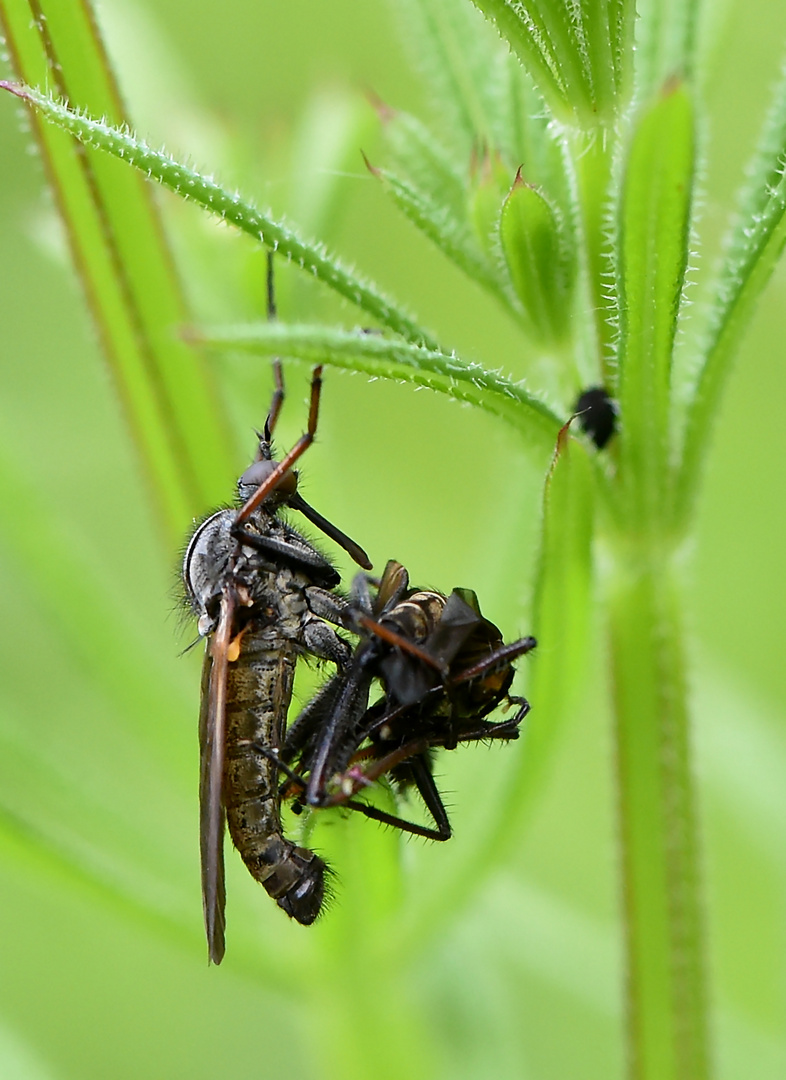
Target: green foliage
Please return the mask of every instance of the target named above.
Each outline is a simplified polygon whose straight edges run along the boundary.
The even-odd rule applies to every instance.
[[[519,173],[502,207],[499,224],[501,245],[516,292],[528,316],[532,335],[538,341],[558,343],[569,332],[570,293],[575,275],[574,262],[568,250],[564,229],[554,209],[539,191],[524,182]]]
[[[658,530],[669,517],[663,511],[670,505],[672,455],[670,441],[673,348],[682,299],[687,262],[694,156],[694,131],[692,103],[683,88],[674,87],[643,116],[633,134],[623,179],[619,248],[621,328],[616,387],[623,419],[621,437],[628,452],[621,455],[622,483],[626,486],[633,529]]]
[[[279,352],[313,363],[325,363],[377,377],[407,381],[444,393],[458,400],[468,402],[506,419],[523,433],[524,438],[542,451],[550,446],[559,431],[560,421],[555,411],[541,398],[531,393],[522,385],[475,364],[464,362],[458,357],[417,347],[408,343],[371,334],[316,327],[274,324],[257,324],[247,327],[225,328],[212,332],[207,328],[197,338],[214,348],[241,350],[266,356]]]
[[[231,488],[227,413],[238,414],[237,385],[268,385],[261,359],[273,354],[421,387],[477,408],[466,441],[512,438],[518,470],[486,454],[476,474],[438,476],[422,445],[456,447],[453,423],[440,428],[440,401],[421,416],[411,398],[365,488],[382,489],[396,519],[422,523],[413,540],[484,532],[490,568],[515,620],[526,584],[538,647],[528,691],[534,706],[523,741],[506,763],[455,772],[460,835],[437,869],[430,852],[402,850],[398,837],[328,813],[308,826],[342,872],[341,900],[307,938],[272,911],[268,936],[256,932],[263,900],[237,876],[231,883],[229,969],[241,973],[255,992],[285,993],[304,1008],[322,1049],[304,1071],[308,1076],[448,1075],[464,1032],[441,1015],[431,1032],[410,989],[435,984],[446,1000],[456,979],[435,935],[495,942],[507,922],[475,914],[492,906],[559,768],[572,719],[607,689],[594,673],[593,634],[605,635],[616,764],[615,790],[626,953],[626,1040],[634,1080],[706,1080],[711,1074],[704,924],[679,559],[695,525],[700,479],[734,354],[786,242],[786,77],[763,131],[718,270],[702,268],[711,300],[701,331],[687,323],[686,283],[692,265],[704,102],[697,88],[698,33],[693,2],[644,5],[638,24],[629,0],[556,4],[546,0],[409,0],[396,6],[429,87],[435,113],[423,119],[375,100],[385,161],[368,169],[428,246],[493,301],[481,346],[459,347],[461,306],[481,297],[472,289],[455,304],[456,329],[429,332],[406,307],[273,210],[266,211],[174,154],[154,149],[131,129],[89,7],[46,0],[33,22],[27,0],[0,0],[14,78],[0,84],[26,104],[120,404],[161,524],[170,536]],[[10,451],[0,462],[3,504],[16,506],[1,532],[6,555],[22,570],[9,601],[44,612],[18,621],[23,664],[8,676],[9,721],[1,733],[10,783],[0,806],[0,848],[22,880],[30,870],[194,955],[201,951],[193,868],[179,829],[196,775],[165,726],[193,706],[185,663],[173,676],[162,634],[129,612],[146,610],[131,549],[129,579],[117,587],[111,558],[85,551],[82,538],[27,527],[42,516],[19,462]],[[184,200],[245,235],[255,250],[243,268],[252,295],[259,282],[258,252],[275,250],[335,298],[307,294],[330,312],[322,322],[291,319],[284,303],[279,324],[254,323],[227,274],[227,325],[193,325],[146,179],[179,197],[165,205],[176,223]],[[34,663],[41,640],[76,671],[73,709],[80,714],[80,754],[50,719],[57,712],[56,679],[41,680]],[[619,432],[606,450],[597,451],[570,413],[580,389],[604,384],[619,408]],[[409,487],[408,468],[454,496],[456,518],[428,526]],[[541,488],[535,559],[524,551],[525,457]],[[125,485],[105,476],[108,549],[114,547],[113,515],[127,514]],[[150,810],[117,775],[117,759],[151,775]],[[223,264],[213,235],[201,274],[211,290]],[[161,552],[149,553],[151,596],[165,589]],[[340,502],[347,484],[340,469],[320,487]],[[676,362],[686,329],[696,342],[693,365]],[[350,302],[363,330],[336,325]],[[569,1074],[550,1062],[533,1077]],[[181,258],[183,276],[201,276]]]
[[[68,234],[68,240],[110,369],[139,453],[170,542],[182,532],[182,524],[208,500],[217,499],[231,474],[226,448],[226,428],[207,367],[171,334],[171,327],[186,318],[181,289],[150,193],[130,172],[109,159],[91,160],[73,153],[70,140],[52,128],[40,129],[35,121],[39,144]],[[29,5],[12,3],[3,6],[3,25],[16,73],[33,84],[50,82],[61,96],[90,101],[97,112],[122,124],[125,118],[120,95],[89,11],[45,10],[32,23]],[[47,44],[56,34],[58,65],[47,64]]]

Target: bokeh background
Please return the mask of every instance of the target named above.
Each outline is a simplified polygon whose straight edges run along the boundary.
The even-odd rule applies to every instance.
[[[178,655],[187,642],[173,598],[177,552],[164,555],[118,407],[15,101],[0,99],[0,611],[0,1076],[6,1079],[258,1076],[293,1070],[313,1078],[343,1071],[327,1029],[341,1022],[341,978],[316,988],[325,1009],[303,1008],[285,967],[310,963],[310,932],[289,925],[236,864],[230,871],[230,950],[222,969],[207,970],[201,941],[196,830],[196,728],[198,657]],[[103,0],[99,16],[139,131],[320,235],[401,299],[463,355],[523,376],[515,332],[506,319],[400,219],[361,161],[382,152],[366,90],[416,113],[429,105],[393,2],[248,0]],[[786,1076],[786,664],[784,341],[786,278],[780,271],[765,296],[728,389],[703,493],[697,538],[685,564],[710,941],[709,955],[719,1076]],[[379,1031],[379,1052],[350,1072],[385,1076],[385,1044],[393,1036],[422,1051],[431,1076],[607,1079],[622,1075],[620,945],[616,908],[613,786],[602,635],[599,624],[585,694],[526,835],[457,921],[434,918],[421,958],[368,1015],[402,1019],[399,1032]],[[473,587],[508,639],[525,632],[543,478],[514,433],[487,416],[428,393],[329,371],[325,383],[319,444],[305,464],[305,496],[367,547],[377,565],[398,557],[419,584]],[[700,265],[707,269],[786,50],[786,7],[775,0],[725,0],[706,18],[706,162]],[[170,197],[161,199],[195,312],[204,321],[260,317],[264,311],[264,254]],[[514,747],[459,753],[440,767],[457,835],[448,847],[401,841],[410,889],[461,866],[463,838],[475,828]],[[238,471],[244,466],[271,394],[267,365],[248,357],[215,359],[236,435]],[[357,316],[283,267],[278,275],[281,316],[354,321]],[[308,372],[291,364],[281,443],[300,434]],[[338,905],[364,884],[358,868],[343,868]],[[356,820],[357,836],[375,825]]]

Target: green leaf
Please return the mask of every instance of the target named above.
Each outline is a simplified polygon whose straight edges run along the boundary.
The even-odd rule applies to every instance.
[[[441,144],[433,132],[419,120],[407,113],[392,109],[375,99],[374,103],[382,124],[382,130],[393,165],[407,176],[413,187],[419,190],[428,201],[442,206],[455,218],[460,221],[466,217],[466,197],[467,187],[466,166],[462,167]]]
[[[568,84],[569,72],[560,70],[553,45],[538,12],[533,10],[533,5],[516,7],[510,0],[472,0],[475,4],[493,24],[527,71],[554,114],[564,119],[570,114]],[[580,76],[576,89],[582,87],[584,80]],[[574,64],[569,65],[573,75]]]
[[[492,87],[495,73],[507,63],[499,41],[469,4],[457,4],[452,0],[399,0],[396,7],[406,25],[405,37],[429,83],[430,100],[434,102],[445,138],[451,140],[459,154],[465,155],[480,142],[492,145],[497,141],[495,132],[499,114]]]
[[[570,324],[571,287],[575,272],[575,260],[570,252],[564,227],[555,209],[539,191],[523,181],[520,169],[503,207],[500,219],[500,240],[512,281],[537,337],[546,342],[560,342],[568,335]]]
[[[533,657],[529,694],[534,708],[526,721],[525,752],[519,758],[520,766],[513,780],[509,804],[511,811],[496,842],[503,848],[523,828],[554,762],[566,728],[577,707],[585,682],[591,630],[592,580],[592,547],[594,531],[595,476],[585,446],[570,437],[567,425],[560,431],[544,491],[539,563],[534,590],[534,630],[539,645]]]
[[[626,81],[622,76],[629,66],[632,43],[629,28],[633,16],[633,5],[629,2],[610,3],[606,0],[588,0],[581,4],[554,3],[549,0],[472,0],[496,26],[500,34],[520,60],[556,116],[588,128],[592,128],[611,119],[618,107],[618,99]]]
[[[498,155],[486,152],[482,160],[475,170],[473,189],[470,196],[470,217],[477,240],[485,251],[488,258],[498,260],[500,255],[499,234],[500,217],[505,200],[510,190],[510,174]]]
[[[567,128],[563,133],[563,163],[566,193],[559,201],[565,217],[571,224],[579,264],[578,287],[580,298],[575,306],[573,335],[578,345],[577,351],[585,354],[583,367],[591,372],[579,381],[578,386],[586,386],[588,378],[607,387],[613,386],[615,372],[612,363],[615,343],[619,333],[619,300],[615,286],[616,254],[612,208],[617,204],[619,182],[614,165],[619,154],[614,132],[607,130],[601,132]],[[550,199],[558,198],[547,188]]]
[[[712,427],[740,340],[748,326],[759,298],[770,279],[786,244],[786,177],[784,173],[786,158],[786,74],[785,70],[753,160],[748,169],[749,179],[740,195],[740,210],[727,242],[727,254],[716,285],[708,332],[702,349],[703,357],[688,411],[677,490],[675,519],[679,530],[688,526],[693,510]]]
[[[693,73],[697,41],[698,0],[645,0],[638,5],[639,21],[636,31],[636,89],[639,100],[648,101],[666,81],[676,78],[690,80]]]
[[[456,218],[449,207],[431,200],[426,194],[384,169],[378,169],[369,165],[370,171],[382,180],[394,201],[408,219],[472,280],[481,285],[503,303],[513,316],[520,319],[520,313],[503,277],[489,261],[475,239],[465,221]]]
[[[411,382],[478,406],[505,419],[525,434],[528,440],[540,447],[552,445],[562,423],[557,412],[539,396],[528,391],[521,382],[513,382],[479,364],[465,362],[455,355],[427,349],[379,335],[313,326],[265,323],[228,328],[203,328],[196,332],[195,339],[210,347],[243,351],[261,355],[280,354],[317,364],[322,363],[377,377]]]
[[[620,269],[621,325],[617,395],[620,405],[620,477],[631,520],[640,529],[661,521],[671,493],[670,401],[672,353],[688,257],[689,229],[694,163],[694,127],[692,102],[684,87],[670,87],[662,98],[641,117],[634,134],[625,169],[620,214]]]
[[[126,419],[139,452],[155,504],[171,540],[180,535],[186,521],[223,493],[232,474],[226,433],[212,377],[201,359],[171,332],[187,317],[180,286],[152,194],[129,170],[105,158],[88,153],[68,135],[42,125],[32,115],[33,129],[66,231],[71,250]],[[66,5],[50,0],[33,5],[21,0],[0,0],[0,16],[12,64],[20,78],[52,84],[77,107],[89,107],[122,126],[126,121],[123,106],[89,5]]]
[[[178,162],[164,152],[155,150],[127,130],[98,121],[32,88],[0,83],[2,87],[34,105],[47,120],[75,136],[84,144],[102,150],[134,167],[182,197],[194,201],[213,214],[234,225],[268,247],[290,259],[375,319],[406,339],[430,348],[438,348],[437,343],[391,300],[348,270],[320,244],[305,240],[290,228],[186,165]]]
[[[595,486],[592,466],[583,444],[569,438],[568,425],[562,426],[552,443],[553,455],[544,490],[540,556],[534,598],[536,649],[520,666],[527,672],[527,697],[532,707],[522,726],[523,746],[512,771],[505,773],[496,800],[497,810],[469,858],[449,876],[440,889],[426,898],[417,915],[417,926],[407,928],[417,946],[431,931],[435,918],[439,918],[444,932],[447,920],[460,916],[496,868],[510,858],[511,847],[520,846],[551,771],[585,684],[590,641],[593,531]],[[466,862],[474,868],[472,874],[466,873]]]

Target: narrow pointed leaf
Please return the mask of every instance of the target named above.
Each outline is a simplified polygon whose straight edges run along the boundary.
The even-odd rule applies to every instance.
[[[688,80],[692,77],[697,43],[698,0],[657,0],[641,6],[639,24],[636,31],[636,88],[638,97],[645,101],[654,95],[667,80],[677,78]]]
[[[595,487],[591,463],[582,444],[569,438],[567,424],[558,431],[552,444],[553,456],[545,484],[540,556],[534,598],[536,649],[526,661],[527,680],[526,693],[532,708],[522,727],[523,744],[514,770],[507,775],[506,790],[498,794],[499,814],[483,834],[476,851],[453,872],[417,912],[417,926],[407,928],[417,944],[427,939],[437,918],[446,932],[445,913],[458,918],[496,867],[509,860],[511,847],[520,844],[548,777],[583,686],[588,654],[591,617],[593,510]],[[467,862],[473,867],[473,874],[466,873]]]
[[[514,382],[477,364],[465,362],[455,355],[427,349],[379,335],[313,326],[264,323],[260,324],[225,328],[206,328],[198,331],[197,340],[213,348],[244,351],[260,355],[280,354],[314,363],[323,363],[376,377],[412,382],[473,404],[504,418],[524,433],[529,441],[540,447],[552,445],[562,423],[557,412],[540,397],[527,390],[521,382]]]
[[[465,155],[480,141],[493,145],[497,114],[488,92],[493,75],[505,61],[504,53],[499,41],[477,12],[468,5],[458,5],[452,0],[401,0],[397,6],[406,22],[406,38],[429,84],[430,96],[440,121],[444,121],[445,139],[452,137],[456,150]]]
[[[560,342],[569,332],[571,288],[575,264],[569,250],[564,228],[553,207],[539,191],[524,182],[520,171],[502,209],[500,220],[500,240],[510,274],[517,293],[537,337],[543,341]]]
[[[407,113],[391,109],[377,101],[377,110],[382,122],[382,131],[392,165],[401,173],[429,200],[444,206],[458,221],[466,216],[466,199],[467,181],[461,166],[441,144],[433,132],[417,118]]]
[[[186,520],[220,497],[231,475],[228,441],[212,379],[203,361],[172,332],[186,316],[181,290],[151,192],[134,174],[109,159],[87,151],[69,135],[41,123],[33,114],[33,129],[79,274],[129,427],[136,442],[159,513],[171,536],[179,536]],[[0,17],[13,67],[22,79],[53,85],[76,108],[90,108],[121,126],[126,123],[125,112],[89,4],[65,5],[57,0],[0,0]]]
[[[565,72],[561,71],[553,45],[538,12],[533,12],[532,8],[514,4],[511,0],[472,0],[476,5],[495,26],[500,35],[519,59],[553,112],[563,118],[570,114],[569,91]]]
[[[271,249],[279,252],[360,308],[373,318],[408,340],[434,348],[438,347],[432,338],[391,300],[348,270],[320,244],[304,240],[292,229],[221,186],[212,178],[204,176],[161,151],[155,150],[127,130],[95,120],[32,88],[0,83],[4,87],[35,106],[47,120],[75,136],[84,144],[102,150],[134,167],[182,197],[194,201],[213,214],[234,225]]]
[[[718,281],[702,363],[690,404],[684,437],[683,456],[677,492],[676,519],[678,528],[683,529],[689,522],[699,484],[702,464],[721,397],[741,338],[749,324],[759,298],[770,279],[786,244],[786,175],[783,168],[786,155],[786,75],[785,71],[758,147],[748,171],[750,177],[741,194],[739,215],[727,243],[728,253]]]
[[[632,3],[609,4],[607,0],[587,0],[582,4],[554,3],[549,0],[472,0],[493,23],[527,70],[555,115],[588,128],[610,121],[619,107],[620,94],[627,86],[625,74],[630,64],[632,39],[629,30],[633,16]]]
[[[373,173],[381,178],[396,204],[411,222],[472,280],[481,285],[504,303],[514,316],[520,317],[517,307],[507,288],[507,282],[485,255],[465,221],[455,217],[449,207],[437,203],[408,183],[386,170],[373,168]]]
[[[591,630],[592,570],[592,547],[594,524],[595,479],[585,446],[570,438],[567,426],[560,431],[552,464],[547,476],[544,493],[540,556],[534,592],[534,631],[538,641],[528,693],[534,706],[526,725],[525,748],[511,798],[514,812],[504,826],[503,845],[523,827],[528,810],[534,806],[564,731],[580,699],[585,677]]]
[[[618,395],[621,416],[620,465],[628,511],[639,526],[661,519],[670,492],[669,479],[671,466],[669,437],[672,352],[687,263],[690,213],[694,163],[694,135],[692,103],[684,88],[676,86],[640,119],[628,156],[622,196],[620,230],[621,261],[620,266],[621,326]]]

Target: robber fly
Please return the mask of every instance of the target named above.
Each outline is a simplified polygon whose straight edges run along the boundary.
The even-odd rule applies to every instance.
[[[206,642],[200,714],[200,839],[204,914],[210,961],[220,964],[225,948],[225,894],[223,838],[225,824],[249,871],[289,915],[306,926],[314,921],[322,905],[326,866],[318,856],[284,838],[281,827],[277,751],[282,745],[297,656],[304,653],[345,665],[351,649],[326,621],[343,622],[345,602],[331,590],[340,582],[338,572],[307,540],[277,515],[283,506],[297,510],[345,549],[360,566],[370,568],[368,557],[360,547],[307,504],[297,490],[297,474],[291,467],[315,438],[321,385],[321,367],[313,370],[308,430],[279,463],[272,459],[271,440],[284,395],[280,364],[275,362],[276,388],[255,461],[238,480],[239,509],[219,509],[198,526],[186,549],[182,572],[186,593]]]
[[[528,701],[508,695],[514,676],[513,660],[535,648],[535,639],[528,636],[505,646],[499,629],[482,615],[475,593],[458,588],[448,597],[435,591],[410,589],[406,570],[394,561],[388,563],[373,601],[369,593],[369,578],[360,574],[355,580],[349,620],[361,638],[348,665],[325,685],[288,731],[281,758],[289,779],[283,790],[295,795],[297,806],[323,807],[344,805],[375,819],[430,839],[447,840],[451,835],[450,823],[431,771],[431,751],[439,747],[451,749],[464,742],[517,739],[519,726],[529,710]],[[434,828],[415,824],[352,797],[387,772],[401,788],[416,787],[433,819]],[[495,723],[483,719],[505,700],[518,706],[513,718]],[[375,679],[382,685],[383,696],[369,708],[368,699]]]

